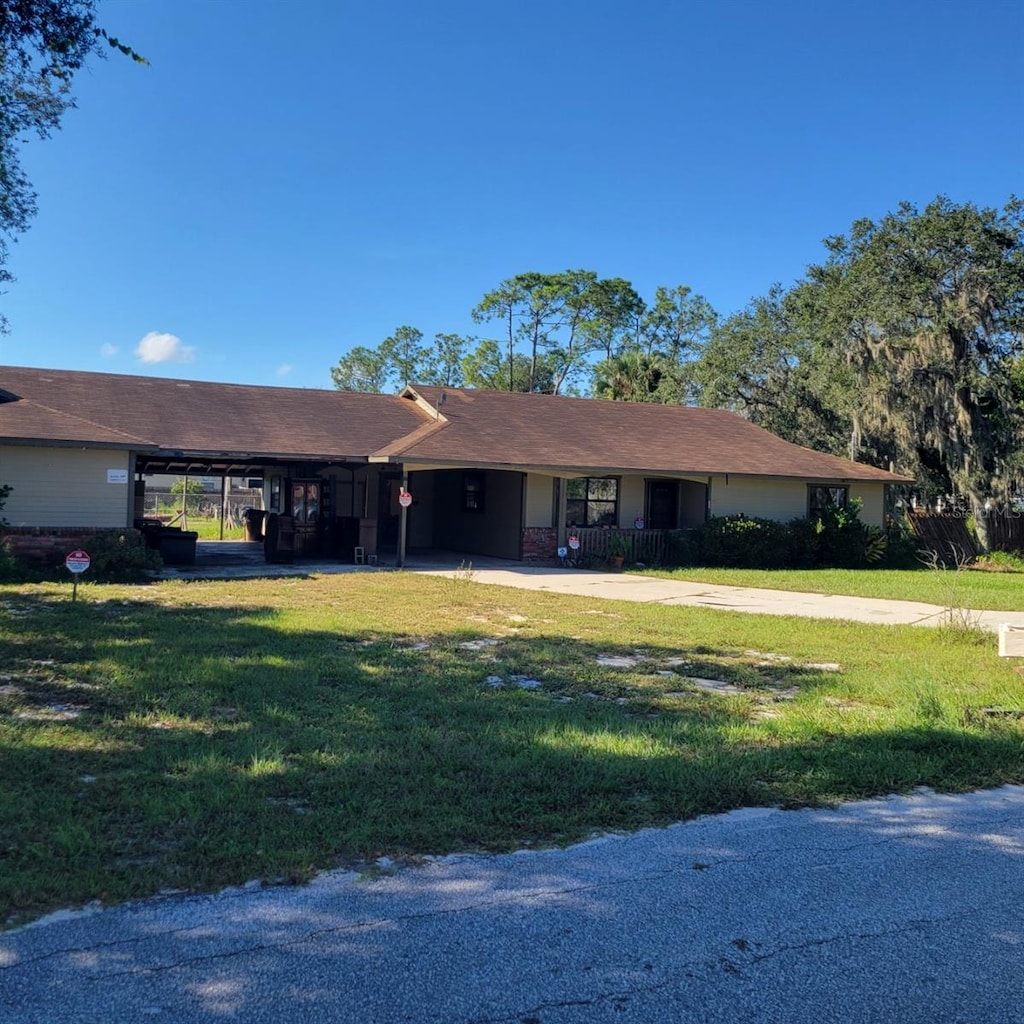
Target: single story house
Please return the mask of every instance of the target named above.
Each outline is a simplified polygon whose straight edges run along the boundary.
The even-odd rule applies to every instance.
[[[623,531],[636,545],[666,530],[697,526],[709,517],[737,514],[783,520],[806,516],[824,504],[860,499],[864,522],[883,524],[887,486],[905,481],[895,474],[788,443],[730,411],[428,386],[409,386],[397,395],[241,385],[74,371],[0,367],[0,483],[12,487],[3,515],[11,535],[87,536],[91,530],[129,527],[140,518],[147,475],[245,476],[262,481],[265,509],[290,521],[296,555],[349,558],[357,544],[368,553],[394,551],[401,563],[407,550],[435,549],[525,560],[551,560],[571,536],[605,537],[609,530]]]

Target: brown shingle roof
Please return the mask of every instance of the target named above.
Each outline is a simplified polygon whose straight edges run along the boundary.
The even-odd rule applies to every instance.
[[[337,459],[363,456],[416,430],[428,420],[425,414],[410,402],[399,397],[275,387],[265,387],[86,372],[1,367],[0,391],[15,395],[20,400],[4,402],[0,392],[0,438],[76,441],[91,445],[119,440],[129,447],[149,445],[175,451]]]
[[[448,423],[441,429],[394,452],[408,460],[475,460],[481,463],[602,470],[698,474],[727,474],[894,482],[905,479],[885,471],[786,442],[731,411],[526,394],[417,386],[411,389],[436,408],[443,389],[446,397],[440,411]]]
[[[826,479],[894,481],[904,479],[881,470],[791,444],[727,411],[422,386],[408,389],[403,397],[326,390],[265,387],[86,372],[0,367],[0,440],[115,445],[140,450],[303,459],[379,458],[416,464],[487,465],[585,471],[750,475]]]

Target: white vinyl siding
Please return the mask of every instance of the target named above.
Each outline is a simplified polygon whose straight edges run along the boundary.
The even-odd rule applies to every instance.
[[[13,527],[102,527],[115,528],[129,526],[130,456],[128,451],[37,447],[29,446],[2,446],[0,450],[0,483],[11,485],[12,490],[2,514]],[[128,483],[108,483],[108,470],[121,470],[127,473]]]

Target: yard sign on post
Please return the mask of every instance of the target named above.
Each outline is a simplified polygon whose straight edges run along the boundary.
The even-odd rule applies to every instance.
[[[407,533],[408,526],[407,521],[408,510],[413,503],[413,495],[407,490],[408,480],[408,475],[403,475],[402,483],[400,487],[398,501],[400,508],[399,538],[397,563],[399,568],[404,568],[405,564]]]
[[[75,549],[66,556],[65,563],[66,567],[73,575],[73,587],[72,602],[76,602],[77,592],[77,586],[79,575],[83,573],[90,567],[91,561],[90,557],[87,552],[81,549]]]

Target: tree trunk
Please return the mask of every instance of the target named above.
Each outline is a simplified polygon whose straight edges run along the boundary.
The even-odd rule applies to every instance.
[[[977,493],[972,492],[969,496],[972,514],[974,520],[976,537],[980,548],[983,553],[988,553],[991,549],[991,540],[989,526],[988,512],[985,506],[985,499]]]

